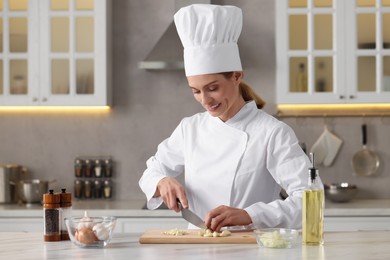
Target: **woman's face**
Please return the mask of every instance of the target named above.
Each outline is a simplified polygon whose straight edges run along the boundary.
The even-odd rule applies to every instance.
[[[231,118],[241,109],[245,102],[240,94],[239,85],[243,76],[243,72],[234,72],[230,78],[226,78],[223,74],[211,74],[192,76],[187,77],[188,83],[196,100],[209,112],[211,116],[218,117],[224,122]]]

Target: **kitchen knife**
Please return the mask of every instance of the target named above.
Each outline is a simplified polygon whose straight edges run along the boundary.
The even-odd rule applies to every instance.
[[[177,202],[183,218],[190,223],[202,229],[207,229],[207,227],[202,219],[190,210],[187,208],[183,208],[180,202],[179,201]]]

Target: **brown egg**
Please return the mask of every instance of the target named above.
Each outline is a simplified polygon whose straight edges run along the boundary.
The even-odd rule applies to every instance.
[[[77,237],[78,237],[79,242],[85,244],[91,244],[98,240],[95,235],[92,229],[84,227],[82,228],[80,228],[77,233],[78,233]]]

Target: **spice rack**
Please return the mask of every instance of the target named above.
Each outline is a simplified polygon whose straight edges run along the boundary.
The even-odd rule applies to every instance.
[[[74,182],[74,197],[77,199],[108,199],[112,198],[112,194],[113,188],[112,179],[114,167],[113,159],[109,156],[77,156],[74,161],[74,174],[76,178]]]

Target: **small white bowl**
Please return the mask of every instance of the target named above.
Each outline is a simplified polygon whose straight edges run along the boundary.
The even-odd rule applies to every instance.
[[[299,231],[294,229],[274,228],[268,228],[264,229],[259,229],[253,230],[256,236],[256,240],[258,244],[262,247],[271,248],[291,248],[297,245],[299,241]]]
[[[116,222],[116,217],[106,216],[100,217],[75,217],[65,218],[65,221],[69,235],[71,241],[76,245],[83,248],[100,248],[104,247],[109,244],[112,237]]]

